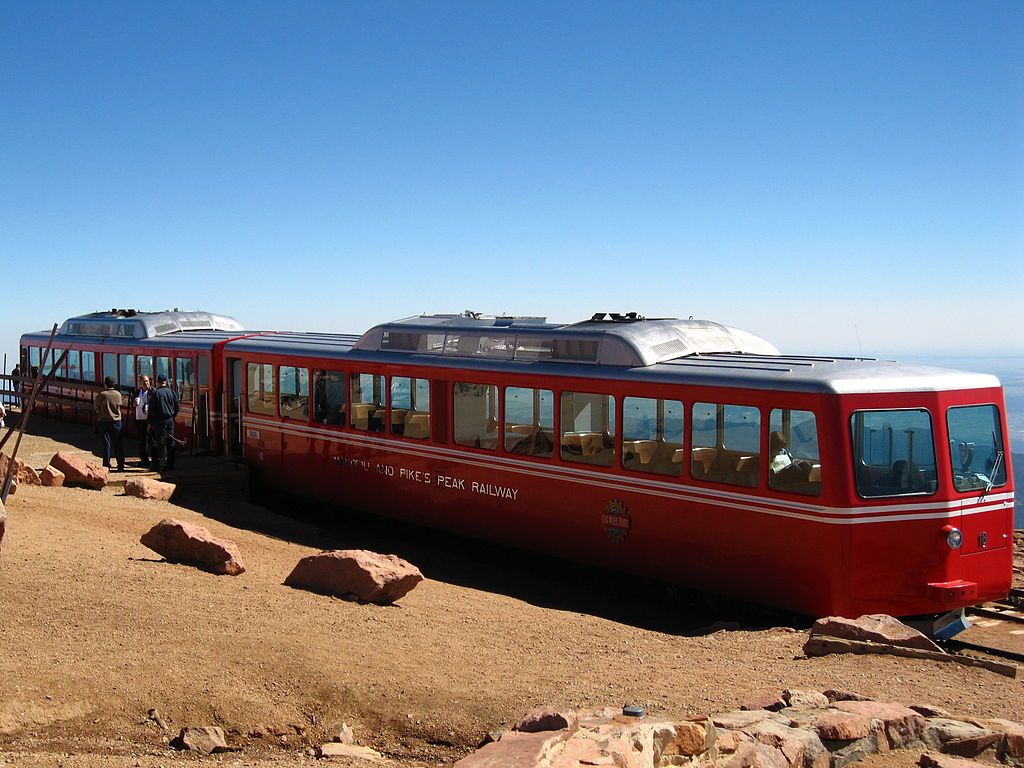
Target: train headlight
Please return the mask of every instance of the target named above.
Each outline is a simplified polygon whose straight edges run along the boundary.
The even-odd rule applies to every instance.
[[[961,531],[953,525],[947,525],[942,529],[946,534],[946,542],[951,549],[957,549],[961,546],[963,538]]]

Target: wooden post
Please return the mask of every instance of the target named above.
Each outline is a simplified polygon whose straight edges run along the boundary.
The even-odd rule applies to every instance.
[[[18,437],[11,455],[0,492],[0,502],[6,502],[12,483],[16,456],[37,396],[42,387],[47,385],[53,374],[67,357],[67,350],[65,350],[57,364],[51,367],[49,373],[44,377],[37,376],[34,381],[28,404],[23,406],[18,426]],[[54,337],[57,331],[58,325],[54,324],[44,353],[40,361],[40,368],[45,370],[47,361],[50,357]],[[0,450],[12,434],[10,430],[0,442]]]

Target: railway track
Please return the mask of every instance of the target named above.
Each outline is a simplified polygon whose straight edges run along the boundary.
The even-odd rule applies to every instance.
[[[983,656],[996,657],[1024,664],[1024,630],[1020,627],[1024,622],[1024,589],[1012,589],[1004,599],[966,609],[969,615],[977,618],[972,629],[964,633],[972,639],[952,638],[944,644],[949,652],[970,656]]]

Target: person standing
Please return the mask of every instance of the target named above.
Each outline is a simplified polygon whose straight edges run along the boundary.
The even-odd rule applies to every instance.
[[[148,402],[150,390],[150,378],[144,374],[140,379],[140,387],[133,401],[135,413],[136,425],[138,431],[140,467],[150,467],[149,449],[148,418]]]
[[[124,471],[125,460],[123,442],[123,424],[120,411],[121,401],[121,394],[114,386],[114,379],[108,375],[104,380],[105,389],[97,394],[94,399],[94,411],[96,415],[100,432],[103,438],[103,466],[110,469],[112,456],[117,459],[117,471]]]
[[[174,419],[179,409],[177,397],[168,385],[167,376],[162,373],[157,376],[157,387],[149,391],[147,411],[151,444],[153,448],[152,460],[157,471],[173,470],[175,460]]]

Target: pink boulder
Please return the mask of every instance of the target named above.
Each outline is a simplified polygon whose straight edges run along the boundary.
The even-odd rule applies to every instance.
[[[65,475],[64,485],[79,485],[98,490],[102,489],[107,484],[108,469],[91,463],[69,452],[59,452],[52,457],[49,464]]]
[[[51,465],[47,465],[40,473],[40,478],[44,487],[59,487],[63,486],[65,479],[65,474]]]
[[[423,575],[415,566],[394,555],[384,555],[364,550],[329,550],[303,558],[284,581],[285,585],[321,593],[344,597],[352,594],[360,601],[381,604],[391,604],[404,596],[423,580]]]
[[[190,564],[213,573],[224,575],[239,575],[245,571],[237,546],[233,542],[215,537],[203,527],[173,519],[164,519],[141,537],[141,543],[164,557],[168,562]]]
[[[29,466],[19,459],[13,459],[14,468],[13,475],[14,479],[18,482],[27,485],[42,485],[41,479],[38,473],[35,469]],[[6,475],[12,459],[4,453],[0,452],[0,482],[1,484]]]
[[[142,499],[166,501],[170,499],[176,488],[175,484],[163,482],[148,478],[131,478],[126,481],[124,486],[125,494]]]
[[[904,624],[894,617],[884,614],[872,614],[862,616],[855,620],[837,616],[826,617],[816,621],[810,630],[810,637],[824,636],[857,641],[868,641],[932,651],[942,651],[937,645],[922,633]]]

